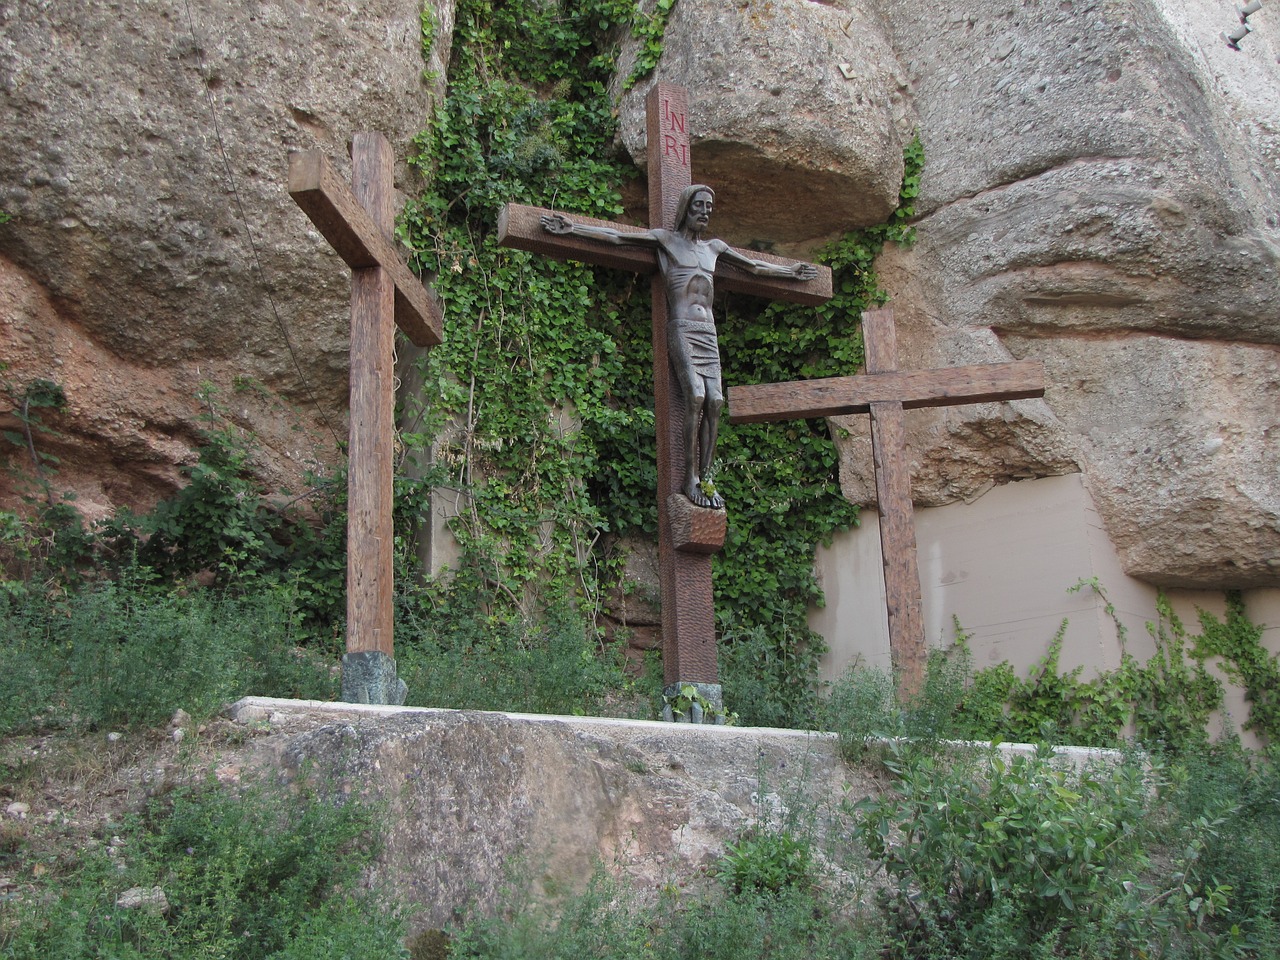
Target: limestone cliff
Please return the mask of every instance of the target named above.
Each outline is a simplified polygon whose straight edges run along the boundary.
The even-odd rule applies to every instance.
[[[751,0],[733,5],[681,0],[672,15],[657,78],[691,85],[697,175],[722,187],[716,228],[728,239],[800,251],[848,226],[880,220],[892,205],[904,142],[918,129],[927,157],[915,249],[887,253],[880,266],[898,318],[903,365],[929,366],[1021,357],[1044,359],[1051,383],[1045,400],[912,415],[915,494],[922,504],[977,497],[994,482],[1080,471],[1131,574],[1165,585],[1274,586],[1280,549],[1280,456],[1274,438],[1280,342],[1280,8],[1263,7],[1239,52],[1218,37],[1236,23],[1229,7],[1203,0],[1031,0],[1017,5],[963,0],[941,7],[896,0]],[[344,428],[347,273],[285,193],[285,152],[318,146],[345,167],[346,142],[357,129],[381,129],[403,159],[431,109],[432,83],[423,79],[417,0],[235,4],[220,0],[190,6],[153,0],[51,4],[19,0],[0,6],[0,209],[14,218],[0,227],[0,345],[8,403],[41,377],[64,385],[69,407],[42,442],[64,459],[59,479],[91,514],[149,502],[174,486],[208,406],[194,399],[202,380],[218,386],[215,410],[263,436],[260,470],[276,484],[294,483],[307,463],[331,459]],[[843,463],[846,495],[870,500],[870,464],[860,419],[850,419]],[[645,83],[620,96],[623,145],[645,163],[638,122]],[[443,74],[453,5],[440,0],[434,73]],[[635,53],[624,50],[618,75],[627,76]]]
[[[995,3],[966,0],[941,6],[891,0],[750,2],[726,11],[709,0],[682,0],[673,15],[657,77],[714,93],[694,109],[695,151],[739,158],[769,173],[769,189],[737,169],[721,173],[751,182],[751,218],[766,197],[797,215],[776,237],[802,248],[831,229],[813,206],[851,216],[849,192],[875,211],[884,185],[863,161],[901,147],[904,127],[917,127],[926,153],[916,248],[888,251],[878,266],[897,316],[903,369],[1027,358],[1045,361],[1050,385],[1045,400],[912,413],[909,420],[914,496],[926,506],[979,497],[996,482],[1082,472],[1129,574],[1163,586],[1272,587],[1280,581],[1280,451],[1274,438],[1280,374],[1280,10],[1253,16],[1254,32],[1234,51],[1218,35],[1238,25],[1232,12],[1207,0]],[[842,419],[842,484],[850,500],[875,502],[867,419]],[[627,146],[637,140],[641,87],[623,99]],[[893,171],[883,158],[868,165],[882,176]]]
[[[93,517],[122,505],[147,505],[180,483],[179,466],[193,461],[196,435],[210,409],[261,436],[260,470],[273,484],[296,484],[305,468],[336,457],[335,435],[345,435],[348,272],[287,196],[287,151],[319,147],[346,173],[350,136],[366,128],[386,133],[402,160],[429,113],[432,88],[424,79],[418,0],[380,0],[355,6],[330,0],[179,3],[157,0],[49,4],[23,1],[0,5],[0,209],[13,218],[0,227],[0,344],[7,407],[37,378],[62,384],[68,410],[43,419],[63,436],[41,435],[41,448],[62,458],[57,481]],[[440,75],[447,52],[451,6],[436,16],[443,29],[431,67]],[[214,388],[211,402],[197,402],[202,383]],[[3,482],[0,500],[12,501],[14,491]],[[416,190],[403,166],[399,185]]]

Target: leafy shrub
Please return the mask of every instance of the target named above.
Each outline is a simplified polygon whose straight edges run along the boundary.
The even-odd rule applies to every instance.
[[[855,665],[847,670],[833,685],[823,709],[823,727],[838,735],[842,756],[856,763],[866,755],[871,738],[899,737],[903,731],[903,720],[897,705],[893,678],[889,672]]]
[[[1138,905],[1129,892],[1145,863],[1142,842],[1148,787],[1137,765],[1121,765],[1076,776],[1056,766],[1047,752],[1007,759],[994,754],[947,759],[915,754],[908,763],[888,762],[899,778],[891,793],[861,803],[857,835],[889,882],[882,893],[894,936],[894,956],[967,957],[1052,955],[1086,943],[1094,950],[1101,923],[1114,930],[1125,920],[1141,918]],[[1132,940],[1125,949],[1097,956],[1131,956]]]
[[[743,626],[726,630],[719,644],[719,665],[725,705],[737,714],[740,725],[804,729],[813,728],[817,722],[819,695],[816,679],[819,661],[826,648],[820,637],[807,630],[795,630],[783,623],[769,630],[759,626]]]
[[[717,876],[736,894],[753,892],[777,894],[793,888],[805,889],[812,883],[814,867],[809,842],[784,830],[752,831],[736,842],[729,844],[717,867]]]
[[[839,735],[842,755],[855,762],[864,757],[874,741],[908,736],[923,748],[943,739],[987,738],[984,734],[975,732],[974,726],[960,709],[969,696],[970,660],[967,648],[961,642],[949,651],[931,650],[925,680],[919,692],[907,703],[900,702],[893,677],[887,670],[852,666],[834,684],[821,712],[825,728]]]
[[[451,960],[518,960],[535,957],[544,960],[656,960],[654,933],[642,904],[602,871],[596,871],[581,894],[566,898],[556,913],[529,903],[529,886],[509,883],[502,892],[498,909],[492,914],[476,912],[453,938]]]
[[[1172,813],[1161,825],[1161,840],[1175,851],[1184,849],[1188,837],[1203,834],[1202,848],[1198,850],[1197,874],[1229,892],[1228,909],[1201,926],[1254,952],[1256,956],[1280,956],[1280,759],[1274,750],[1252,756],[1231,743],[1219,744],[1180,758],[1172,767],[1167,795]],[[1201,823],[1216,824],[1212,831],[1196,830]]]
[[[842,916],[817,891],[792,886],[773,893],[751,890],[735,896],[714,889],[682,895],[668,888],[656,905],[620,889],[616,882],[598,872],[584,894],[568,899],[558,917],[527,908],[519,898],[504,902],[497,916],[473,918],[453,941],[453,960],[583,960],[742,960],[860,960],[876,956],[878,941],[874,925]]]
[[[601,714],[609,698],[625,697],[632,685],[623,670],[620,648],[600,649],[590,624],[565,602],[551,607],[540,621],[486,615],[465,592],[456,589],[444,593],[437,607],[404,601],[398,607],[397,640],[398,673],[408,683],[410,704],[461,709],[497,710],[568,715]]]
[[[766,960],[865,960],[878,956],[879,939],[874,925],[841,915],[817,892],[790,886],[775,893],[756,891],[721,898],[711,894],[696,898],[679,912],[669,911],[657,958],[676,960],[741,960],[747,958]]]
[[[56,885],[51,881],[39,901],[12,901],[0,907],[0,955],[15,960],[261,960],[318,960],[346,956],[391,960],[405,956],[397,917],[357,889],[361,871],[378,849],[372,811],[351,802],[334,804],[311,791],[297,792],[251,785],[234,795],[212,783],[179,791],[123,830],[124,845],[111,857],[99,847]],[[169,906],[167,912],[119,908],[117,898],[130,888],[161,887]]]

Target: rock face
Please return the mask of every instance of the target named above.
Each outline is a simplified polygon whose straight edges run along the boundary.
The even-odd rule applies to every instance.
[[[0,209],[14,218],[0,227],[0,283],[7,298],[38,306],[6,312],[0,334],[11,401],[35,378],[63,385],[80,454],[59,471],[58,484],[90,494],[88,513],[147,502],[173,487],[181,464],[191,462],[201,406],[193,397],[203,380],[220,389],[217,413],[263,434],[263,471],[273,483],[296,480],[304,467],[333,457],[344,426],[349,273],[287,196],[287,151],[319,147],[345,172],[348,139],[357,130],[384,131],[401,159],[428,118],[430,90],[423,80],[418,2],[380,0],[355,7],[326,0],[245,4],[217,1],[184,7],[144,0],[88,3],[15,2],[0,8],[0,101],[5,135],[0,140]],[[433,66],[440,73],[452,18],[450,5],[437,16],[445,40]]]
[[[1280,451],[1273,439],[1280,337],[1280,21],[1255,15],[1242,51],[1229,50],[1219,36],[1235,19],[1212,2],[958,2],[943,9],[897,0],[859,3],[755,2],[726,6],[685,0],[673,12],[657,77],[690,86],[696,178],[743,186],[755,204],[716,223],[731,240],[750,242],[752,220],[773,238],[800,248],[833,228],[811,205],[822,207],[845,227],[878,219],[888,209],[901,167],[888,159],[917,125],[926,153],[915,249],[887,251],[878,266],[897,316],[902,369],[1033,358],[1045,361],[1050,383],[1046,400],[913,412],[908,420],[915,499],[926,506],[976,498],[998,483],[1081,471],[1128,573],[1162,586],[1267,587],[1280,581]],[[875,502],[867,418],[841,419],[842,485],[850,500]],[[643,166],[642,85],[622,99],[622,141]],[[864,218],[848,208],[848,189],[865,197]],[[769,221],[773,206],[788,224]]]
[[[262,700],[251,697],[232,708],[233,718],[244,724],[269,724],[269,735],[256,741],[257,763],[267,771],[318,777],[332,789],[359,794],[385,805],[386,845],[375,874],[410,908],[413,928],[443,928],[476,903],[484,911],[496,910],[504,880],[518,878],[533,903],[544,903],[581,890],[597,866],[627,880],[632,889],[656,891],[665,883],[705,882],[706,872],[747,826],[780,825],[791,815],[814,827],[818,837],[848,843],[838,805],[876,793],[875,781],[839,760],[831,736],[790,731],[565,718]]]
[[[725,4],[709,0],[682,0],[672,9],[660,62],[652,76],[621,96],[620,121],[623,145],[640,166],[646,166],[644,96],[656,80],[689,87],[694,178],[717,189],[716,234],[735,243],[801,244],[881,221],[895,208],[902,175],[902,149],[912,136],[913,121],[905,94],[905,78],[869,3],[830,5],[803,0]],[[634,69],[636,42],[625,45],[614,93]]]
[[[914,492],[922,505],[974,498],[1005,480],[1081,472],[1129,573],[1161,585],[1219,588],[1276,585],[1280,542],[1280,451],[1274,439],[1280,332],[1280,12],[1263,7],[1238,52],[1221,41],[1235,14],[1212,0],[1030,0],[1023,4],[960,0],[941,9],[905,0],[749,0],[734,4],[682,0],[674,6],[656,78],[690,86],[695,176],[718,186],[717,230],[728,240],[799,252],[848,227],[880,221],[895,203],[903,145],[917,128],[927,153],[915,248],[886,252],[878,267],[898,318],[902,368],[1033,357],[1046,361],[1050,384],[1046,400],[911,414]],[[385,131],[401,158],[427,118],[432,91],[423,79],[417,2],[202,3],[190,11],[146,0],[52,4],[26,0],[0,7],[0,209],[15,218],[0,226],[1,427],[20,426],[10,409],[41,378],[64,386],[68,412],[46,415],[38,450],[63,458],[58,480],[91,515],[150,502],[177,484],[208,413],[261,435],[261,472],[275,485],[295,485],[303,467],[332,457],[345,427],[348,273],[285,194],[285,152],[319,146],[344,169],[347,140],[360,128]],[[634,39],[622,53],[617,84],[624,147],[643,165],[642,107],[649,80],[622,94],[636,56]],[[845,493],[857,501],[872,499],[865,422],[851,418],[842,451]],[[453,16],[451,3],[440,0],[432,72],[442,76]],[[219,389],[211,402],[193,399],[204,380]],[[6,451],[12,464],[31,454],[18,443]],[[0,480],[0,507],[20,493]]]
[[[1030,357],[1046,361],[1049,386],[1045,401],[926,414],[914,421],[915,497],[927,505],[972,498],[993,481],[1082,470],[1128,573],[1167,586],[1232,587],[1275,585],[1280,551],[1280,450],[1274,441],[1280,335],[1280,70],[1276,65],[1280,22],[1262,24],[1241,52],[1230,51],[1216,34],[1233,23],[1216,4],[1100,3],[950,4],[945,11],[890,1],[882,5],[909,76],[927,159],[921,198],[918,246],[886,255],[882,269],[898,315],[903,352],[923,366]],[[844,459],[847,492],[864,501],[871,463],[853,444]]]

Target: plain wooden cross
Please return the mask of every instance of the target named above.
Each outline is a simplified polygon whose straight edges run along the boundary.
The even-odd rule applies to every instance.
[[[869,413],[882,549],[891,656],[899,678],[899,691],[909,698],[920,690],[928,658],[921,612],[921,594],[905,438],[904,410],[1038,397],[1044,396],[1044,367],[1040,361],[1021,361],[919,371],[897,371],[896,336],[891,309],[867,310],[862,317],[867,372],[863,375],[729,388],[730,422],[740,423]]]
[[[665,680],[668,687],[685,683],[716,684],[718,678],[711,576],[711,556],[723,543],[725,528],[724,512],[694,507],[679,491],[684,470],[683,405],[674,399],[680,387],[671,374],[668,358],[666,290],[654,250],[636,246],[614,246],[583,238],[549,234],[540,223],[551,210],[511,204],[503,209],[499,223],[499,243],[548,255],[654,275],[652,333],[658,463],[659,557]],[[681,191],[691,183],[691,154],[688,127],[688,93],[683,87],[657,83],[646,99],[650,225],[674,230],[676,206]],[[751,274],[720,260],[714,278],[718,288],[810,304],[821,303],[831,297],[830,269],[820,267],[816,280],[782,281]],[[576,223],[603,225],[623,232],[640,228],[574,216]],[[741,251],[751,259],[790,262],[758,253]]]
[[[393,563],[394,335],[397,324],[417,346],[430,347],[442,342],[442,315],[424,287],[402,261],[393,240],[394,212],[393,159],[389,142],[379,133],[358,133],[352,141],[352,187],[348,188],[319,151],[294,152],[289,155],[289,193],[352,270],[347,595],[347,655],[343,663],[343,700],[389,703],[397,698],[393,646]]]

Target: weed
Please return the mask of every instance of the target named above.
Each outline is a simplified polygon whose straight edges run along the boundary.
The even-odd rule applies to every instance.
[[[487,616],[458,589],[445,591],[435,607],[404,598],[398,607],[398,670],[408,685],[411,704],[443,707],[573,715],[599,714],[612,694],[629,689],[620,648],[599,649],[589,623],[566,602],[553,607],[541,621]]]
[[[1128,892],[1146,863],[1141,840],[1148,788],[1142,771],[1134,766],[1120,766],[1076,776],[1058,767],[1047,752],[1007,759],[995,754],[974,758],[915,755],[889,765],[899,777],[891,794],[862,802],[856,812],[861,818],[856,834],[890,882],[882,894],[894,937],[892,956],[967,957],[1053,955],[1052,949],[1069,948],[1092,935],[1098,923],[1122,907],[1139,920],[1137,905]]]
[[[809,842],[784,831],[750,831],[735,843],[729,844],[717,867],[717,875],[734,894],[754,892],[778,894],[785,890],[806,888],[812,883],[814,867]]]

